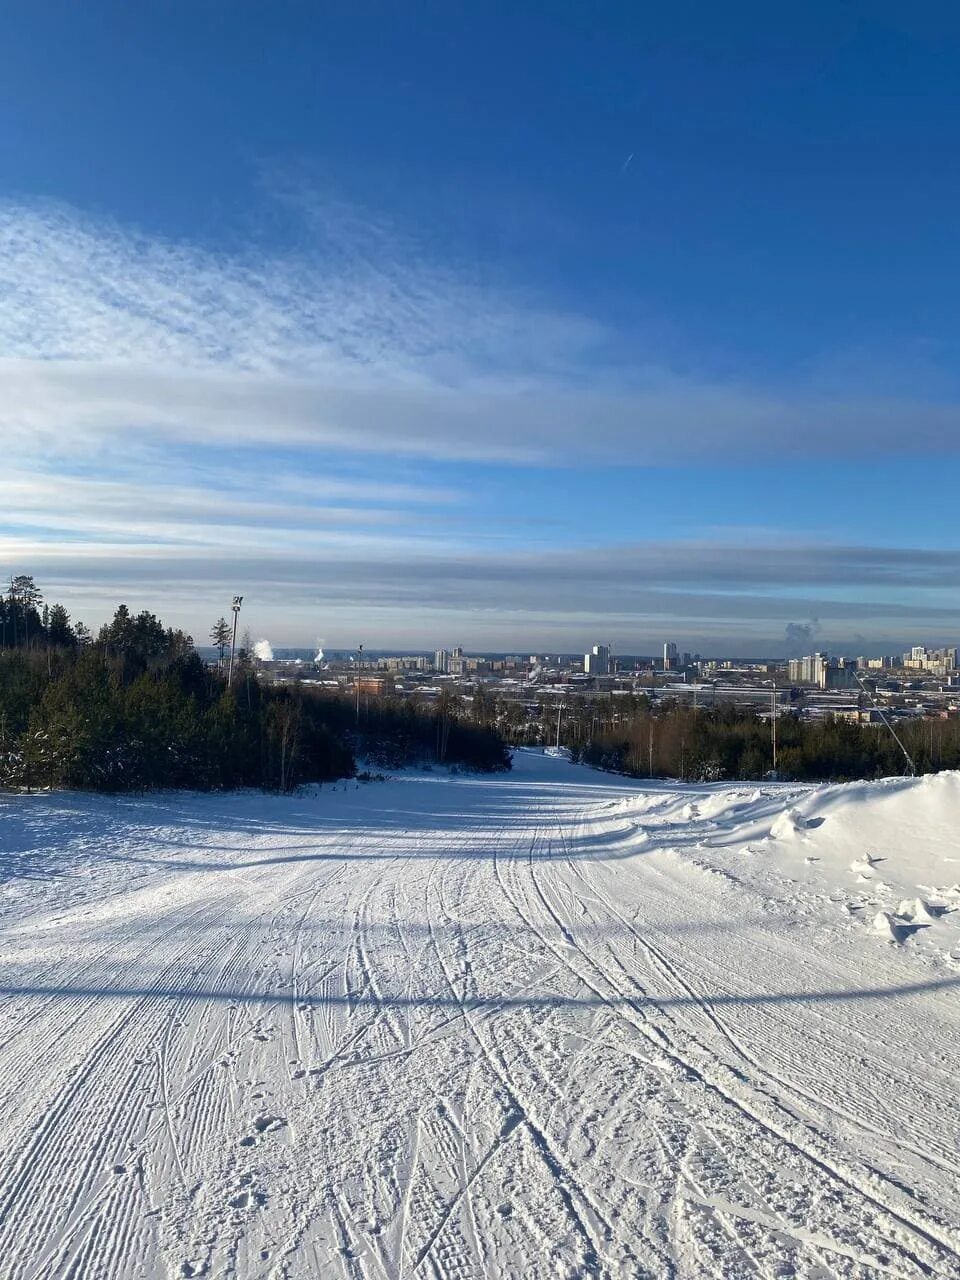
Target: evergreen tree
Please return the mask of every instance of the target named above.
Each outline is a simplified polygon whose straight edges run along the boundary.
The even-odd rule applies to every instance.
[[[13,575],[10,580],[8,599],[13,625],[13,643],[15,647],[18,642],[18,635],[22,635],[24,647],[29,647],[30,630],[38,631],[41,623],[38,607],[43,599],[32,575]]]
[[[71,627],[70,622],[70,617],[66,609],[61,604],[55,604],[49,609],[48,637],[51,644],[58,647],[71,647],[77,643],[77,635]]]
[[[222,670],[226,651],[230,644],[231,638],[231,629],[225,618],[221,616],[211,629],[210,638],[217,650],[218,664],[218,670]]]

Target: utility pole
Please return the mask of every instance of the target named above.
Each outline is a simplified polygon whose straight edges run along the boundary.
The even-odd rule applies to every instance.
[[[564,708],[564,704],[560,703],[557,710],[556,744],[556,748],[559,749],[560,745],[561,721],[562,712]]]
[[[239,613],[242,605],[243,595],[235,595],[232,602],[233,622],[231,647],[228,673],[228,688],[232,686],[232,680],[233,676]]]
[[[362,672],[362,666],[363,644],[358,645],[358,661],[356,691],[356,722],[357,728],[359,731],[360,717],[360,695]]]

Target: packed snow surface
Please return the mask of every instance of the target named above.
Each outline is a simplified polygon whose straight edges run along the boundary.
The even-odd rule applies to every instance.
[[[590,772],[557,756],[518,752],[513,773],[488,779],[423,773],[284,796],[0,797],[0,1269],[5,1277],[451,1277],[960,1277],[960,775],[818,789],[785,785],[647,785]]]

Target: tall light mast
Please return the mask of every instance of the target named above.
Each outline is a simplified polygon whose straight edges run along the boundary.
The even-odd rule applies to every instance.
[[[232,605],[233,617],[232,639],[228,672],[228,687],[232,687],[232,683],[234,664],[239,614],[242,605],[243,595],[237,595],[233,597]]]

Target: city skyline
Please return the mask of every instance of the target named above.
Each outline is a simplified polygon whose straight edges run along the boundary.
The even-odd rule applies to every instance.
[[[530,6],[431,6],[417,16],[376,4],[358,10],[277,3],[226,23],[219,5],[173,5],[163,11],[100,3],[11,14],[0,54],[0,103],[11,126],[0,135],[0,574],[32,573],[46,595],[92,626],[123,600],[203,639],[235,591],[245,593],[244,622],[277,645],[463,645],[572,651],[597,641],[655,652],[667,635],[705,653],[797,652],[805,641],[841,652],[955,643],[960,633],[960,540],[953,515],[960,478],[960,388],[952,265],[960,181],[952,162],[960,132],[952,107],[960,61],[960,20],[814,3],[797,14],[698,11],[697,20],[640,6],[603,17],[560,4],[547,20]]]

